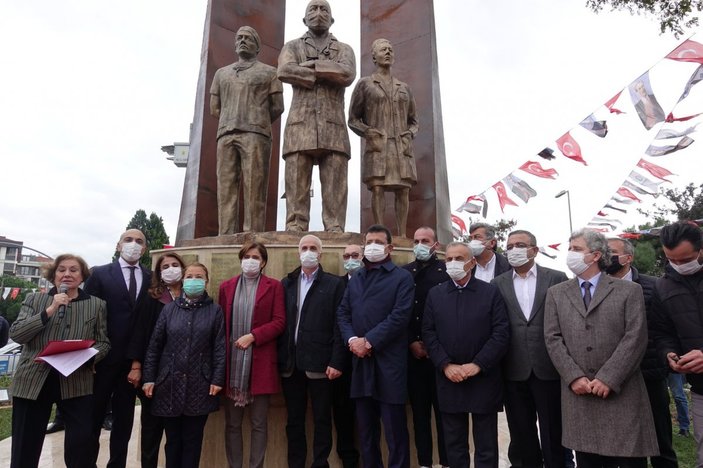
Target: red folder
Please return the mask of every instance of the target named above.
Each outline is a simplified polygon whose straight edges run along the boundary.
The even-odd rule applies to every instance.
[[[37,355],[37,358],[47,356],[85,349],[90,347],[96,342],[93,340],[50,340],[43,350]]]

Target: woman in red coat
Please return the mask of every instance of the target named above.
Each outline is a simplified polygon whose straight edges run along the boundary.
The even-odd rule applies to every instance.
[[[270,395],[280,391],[277,363],[276,339],[285,329],[284,293],[280,282],[261,273],[268,259],[266,247],[262,243],[251,242],[244,245],[239,253],[243,273],[220,284],[219,303],[224,310],[227,341],[226,414],[226,427],[225,442],[229,468],[241,468],[243,464],[242,421],[245,407],[249,405],[251,424],[250,468],[263,468],[267,439],[267,417]]]

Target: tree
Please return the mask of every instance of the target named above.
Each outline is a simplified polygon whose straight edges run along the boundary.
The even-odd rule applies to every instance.
[[[627,11],[631,14],[643,14],[655,16],[659,20],[661,33],[670,32],[678,39],[684,32],[684,28],[691,28],[699,25],[699,19],[697,13],[703,11],[703,0],[587,0],[586,5],[595,12],[598,13],[608,6],[613,10]]]
[[[671,189],[660,189],[660,194],[664,196],[667,201],[663,204],[654,204],[654,211],[648,211],[640,210],[640,212],[655,219],[655,226],[667,224],[671,218],[675,216],[676,220],[696,220],[703,219],[703,184],[697,187],[693,183],[689,183],[686,187],[681,190],[675,188]],[[660,224],[656,224],[657,221],[665,221]]]
[[[22,304],[27,294],[37,289],[37,285],[29,281],[11,276],[0,276],[0,315],[6,318],[11,325],[16,319]],[[9,295],[5,300],[1,300],[1,295],[6,287],[17,288],[21,288],[20,292],[15,299],[11,299]]]
[[[146,211],[139,209],[127,225],[126,230],[133,229],[139,229],[145,236],[147,240],[147,249],[140,260],[141,263],[149,269],[151,266],[151,260],[150,251],[155,250],[162,249],[164,245],[169,245],[169,238],[165,230],[163,223],[163,219],[154,212],[147,218]],[[114,253],[113,260],[118,258],[119,252]]]

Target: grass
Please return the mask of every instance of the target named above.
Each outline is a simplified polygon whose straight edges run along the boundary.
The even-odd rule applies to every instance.
[[[679,468],[696,468],[696,445],[692,435],[688,437],[682,437],[677,434],[678,430],[676,424],[674,424],[673,446],[678,458]]]

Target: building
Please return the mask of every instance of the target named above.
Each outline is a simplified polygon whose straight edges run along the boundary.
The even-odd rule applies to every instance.
[[[2,275],[12,276],[16,276],[17,267],[20,262],[23,243],[22,241],[17,241],[9,239],[3,236],[0,236],[0,271]]]

